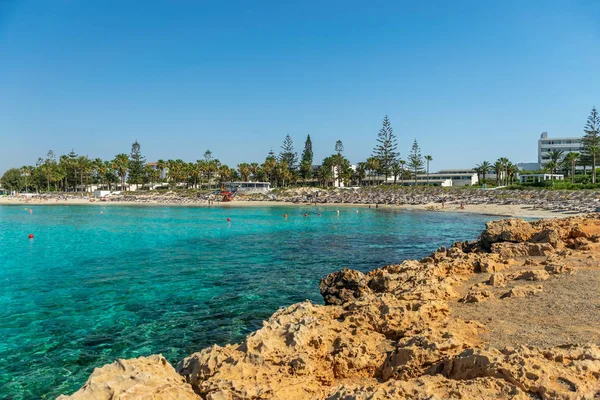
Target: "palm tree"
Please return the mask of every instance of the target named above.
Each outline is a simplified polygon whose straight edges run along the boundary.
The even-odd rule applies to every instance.
[[[401,172],[400,176],[401,180],[401,184],[403,185],[403,183],[405,172],[405,168],[406,160],[401,159],[397,162],[400,164],[401,168]]]
[[[502,175],[502,169],[503,167],[501,162],[497,160],[493,165],[494,172],[496,175],[496,184],[497,186],[500,185],[500,179]]]
[[[107,169],[104,163],[100,158],[96,158],[93,162],[93,167],[96,173],[96,176],[99,186],[102,187],[106,176],[107,170]]]
[[[504,175],[504,179],[506,186],[508,183],[508,170],[507,172],[509,161],[507,158],[503,157],[502,157],[497,160],[497,164],[499,162],[501,167],[500,170]]]
[[[29,178],[32,174],[34,169],[34,167],[30,166],[22,166],[20,170],[22,178],[23,176],[24,178],[25,192],[28,192],[28,186]]]
[[[424,158],[427,164],[426,163],[427,181],[427,185],[429,185],[429,165],[432,160],[433,160],[432,156],[428,155],[427,154]]]
[[[248,181],[249,177],[252,172],[252,169],[250,165],[246,163],[239,163],[237,169],[238,167],[238,171],[241,176],[243,181]]]
[[[510,184],[514,183],[514,179],[519,170],[517,166],[514,164],[510,162],[509,161],[506,168],[507,174],[507,183],[511,183]]]
[[[362,184],[362,181],[366,175],[366,163],[364,162],[359,162],[357,165],[354,175],[357,181],[359,186],[363,185]]]
[[[548,155],[550,159],[554,166],[553,170],[551,171],[554,175],[555,174],[557,173],[556,169],[557,169],[561,158],[564,152],[565,151],[559,150],[552,150],[548,152]]]
[[[250,164],[250,171],[254,180],[257,181],[258,181],[258,177],[260,169],[259,164],[255,162],[254,162]]]
[[[327,187],[330,180],[332,179],[333,175],[330,166],[323,164],[318,168],[317,172],[317,176],[323,187]]]
[[[392,164],[391,165],[391,171],[393,175],[394,181],[394,185],[396,185],[398,176],[401,176],[402,170],[400,163],[398,160],[394,160]]]
[[[370,183],[372,183],[374,175],[380,170],[380,160],[376,157],[369,157],[366,162],[366,164],[367,170],[371,172],[371,176]]]
[[[564,161],[571,167],[571,179],[572,183],[574,183],[575,171],[576,163],[580,156],[580,154],[576,152],[570,152],[564,157]]]
[[[545,164],[543,170],[547,172],[553,173],[553,171],[555,171],[558,166],[557,162],[552,160]],[[553,181],[553,176],[552,179]]]
[[[481,173],[482,177],[482,183],[485,183],[486,175],[492,168],[492,166],[488,161],[484,161],[480,164],[476,165],[476,167],[475,171],[477,172],[477,169],[479,169],[479,173]]]
[[[121,180],[121,190],[125,190],[125,181],[129,164],[129,158],[127,154],[119,154],[112,160],[112,167],[120,178]]]
[[[473,172],[474,170],[477,174],[477,177],[479,182],[483,182],[480,179],[480,175],[482,174],[482,170],[480,166],[477,166],[473,168]]]

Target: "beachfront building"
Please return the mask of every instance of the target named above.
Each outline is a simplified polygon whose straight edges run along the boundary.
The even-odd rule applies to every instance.
[[[519,179],[520,183],[536,183],[545,181],[550,180],[564,180],[564,175],[560,174],[520,174]]]
[[[446,170],[441,170],[435,173],[421,173],[416,175],[416,184],[414,175],[410,180],[404,180],[404,185],[427,185],[427,184],[435,186],[452,187],[457,187],[470,186],[478,184],[479,180],[476,172],[471,169],[450,169]]]
[[[576,152],[581,153],[583,149],[582,137],[567,137],[549,138],[547,132],[543,132],[538,141],[538,162],[541,168],[542,167],[551,160],[548,153],[553,150],[558,150],[563,151],[563,157],[572,152]]]
[[[223,187],[241,194],[260,193],[266,194],[271,191],[271,186],[270,182],[223,182]]]

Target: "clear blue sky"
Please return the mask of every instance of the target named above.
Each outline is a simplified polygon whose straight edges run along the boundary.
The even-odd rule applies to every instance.
[[[370,155],[384,114],[390,115],[401,153],[406,158],[414,137],[433,159],[432,168],[472,167],[475,163],[505,156],[516,162],[535,161],[538,135],[545,130],[552,136],[580,135],[591,106],[600,106],[600,1],[565,1],[345,1],[150,1],[0,0],[0,171],[33,163],[50,149],[61,155],[73,149],[92,158],[111,158],[119,152],[129,153],[132,141],[138,139],[148,160],[178,158],[195,162],[207,148],[222,161],[231,165],[246,161],[263,161],[270,148],[278,153],[285,134],[290,133],[300,154],[307,133],[312,136],[316,162],[333,152],[336,139],[343,140],[346,155],[354,164]]]

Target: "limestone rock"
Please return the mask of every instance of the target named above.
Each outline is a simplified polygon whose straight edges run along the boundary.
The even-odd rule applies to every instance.
[[[545,270],[550,274],[554,275],[567,274],[573,274],[573,269],[564,265],[556,264],[550,264],[545,266]]]
[[[492,293],[489,291],[485,290],[483,291],[471,291],[460,301],[467,303],[476,303],[485,301],[493,297]]]
[[[491,275],[488,281],[488,284],[494,287],[501,287],[505,286],[505,284],[506,280],[504,275],[500,273],[495,273]]]
[[[525,270],[527,271],[522,271],[520,274],[515,277],[515,280],[521,280],[540,281],[544,281],[548,279],[549,279],[550,275],[549,274],[546,270]]]
[[[352,270],[346,268],[340,271],[330,274],[320,281],[320,292],[324,299],[326,304],[340,305],[352,300],[358,299],[371,291],[368,286],[368,282],[364,274],[358,271]]]
[[[554,253],[555,249],[549,243],[495,243],[491,245],[491,251],[503,257],[512,258],[526,256],[545,256]]]
[[[535,229],[527,222],[521,219],[504,219],[506,220],[492,221],[486,224],[486,230],[482,233],[481,238],[482,245],[487,249],[491,248],[492,244],[500,242],[505,242],[522,243],[528,241],[535,233]]]
[[[128,400],[141,399],[188,400],[199,400],[200,398],[185,381],[183,377],[177,373],[162,355],[152,355],[152,356],[126,360],[120,360],[100,368],[96,368],[82,388],[70,396],[59,396],[58,400]]]
[[[501,296],[501,299],[509,298],[522,297],[527,297],[536,294],[542,291],[541,286],[523,285],[525,286],[518,286],[509,290],[509,291]]]

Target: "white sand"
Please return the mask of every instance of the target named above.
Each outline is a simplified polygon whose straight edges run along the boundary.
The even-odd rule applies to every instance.
[[[480,205],[465,205],[463,210],[457,204],[446,204],[445,209],[438,203],[419,205],[379,205],[379,209],[421,210],[435,212],[445,212],[468,213],[492,215],[511,217],[540,218],[555,218],[579,215],[582,213],[550,211],[536,208],[530,205],[498,205],[494,204]],[[46,200],[38,199],[34,197],[30,198],[0,197],[0,205],[23,205],[24,207],[38,205],[101,205],[105,206],[118,205],[153,206],[177,206],[200,207],[209,207],[208,202],[180,203],[175,202],[171,203],[150,200],[143,202],[117,201],[105,202],[97,200],[91,201],[87,199],[74,199],[58,200],[54,199]],[[315,207],[308,203],[296,203],[276,201],[233,201],[225,203],[216,202],[211,204],[210,207],[247,207],[284,206]],[[337,203],[330,203],[326,204],[318,204],[319,207],[356,208],[367,208],[369,205],[361,204]],[[370,205],[372,208],[376,205]]]

